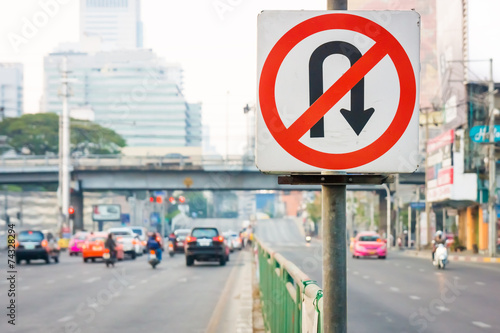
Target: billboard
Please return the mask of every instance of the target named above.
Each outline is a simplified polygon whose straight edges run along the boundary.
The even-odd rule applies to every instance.
[[[93,206],[93,210],[92,217],[93,221],[121,221],[121,207],[120,205],[112,204],[105,204],[101,205],[95,205]]]
[[[432,202],[445,200],[452,198],[452,188],[454,183],[453,154],[452,146],[454,141],[454,130],[450,130],[432,139],[430,139],[427,145],[428,159],[428,168],[426,173],[427,181],[427,189],[428,201]]]

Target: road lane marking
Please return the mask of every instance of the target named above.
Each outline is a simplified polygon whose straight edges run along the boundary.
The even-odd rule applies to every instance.
[[[425,272],[425,269],[421,269],[423,268],[419,269],[420,272]]]
[[[182,278],[177,281],[182,282],[184,283],[187,282],[188,279],[186,278]]]
[[[407,269],[411,269],[411,266],[407,265],[409,266],[406,266]]]
[[[48,284],[52,284],[56,281],[54,280],[50,279],[52,280],[47,280],[46,283]]]
[[[363,279],[368,279],[371,277],[367,275],[365,275],[364,274]]]
[[[82,281],[85,283],[92,283],[101,279],[101,277],[95,277]]]
[[[375,283],[379,285],[383,284],[383,282],[381,281],[376,281]]]
[[[398,263],[393,264],[397,267],[399,267],[401,265]]]
[[[399,292],[399,288],[395,287],[390,287],[390,290],[394,292]]]
[[[71,275],[66,275],[67,280],[68,279],[71,279],[75,276]]]
[[[30,286],[24,286],[19,289],[21,290],[29,290],[30,288]]]
[[[485,284],[486,283],[479,281],[477,281],[474,283],[480,286],[484,286]]]
[[[491,325],[489,325],[485,323],[477,321],[473,321],[475,322],[472,322],[472,324],[478,327],[483,328],[491,328]]]
[[[57,321],[60,322],[66,322],[74,318],[72,317],[74,316],[66,316],[61,318]]]
[[[127,288],[131,290],[137,288],[133,285],[132,285]]]
[[[449,312],[450,310],[451,309],[444,307],[446,306],[438,306],[435,308],[443,312]]]
[[[413,300],[420,300],[420,297],[419,296],[411,295],[408,297]]]
[[[140,283],[145,284],[143,283],[147,283],[148,280],[144,279],[145,280],[141,280]]]
[[[206,333],[215,333],[224,314],[224,308],[229,299],[232,289],[236,285],[238,277],[242,274],[240,269],[236,269],[240,264],[244,264],[242,257],[243,255],[241,252],[237,257],[237,259],[234,266],[232,267],[228,277],[222,290],[219,298],[211,316],[208,324],[206,327]]]
[[[355,271],[352,273],[355,275],[359,275],[359,272]]]

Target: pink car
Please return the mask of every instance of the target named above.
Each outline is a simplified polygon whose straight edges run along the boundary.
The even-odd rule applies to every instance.
[[[353,258],[356,258],[372,256],[376,256],[380,259],[385,259],[387,254],[387,249],[385,240],[382,240],[380,236],[373,232],[362,232],[357,235],[354,241],[353,250]]]
[[[81,231],[74,234],[70,240],[68,246],[69,255],[71,256],[80,254],[82,251],[82,247],[87,239],[90,233]]]

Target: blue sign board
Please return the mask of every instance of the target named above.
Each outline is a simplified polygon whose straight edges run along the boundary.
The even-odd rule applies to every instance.
[[[155,226],[160,223],[160,214],[157,212],[152,212],[150,215],[150,224],[151,226]]]
[[[123,225],[128,224],[130,224],[130,214],[126,214],[122,213],[121,216],[121,222]]]
[[[425,202],[411,202],[410,205],[411,208],[414,209],[425,209]]]
[[[489,142],[489,135],[488,130],[489,126],[475,126],[470,129],[470,130],[469,134],[473,142],[480,143],[485,143]],[[494,130],[495,142],[500,142],[500,125],[495,125]]]

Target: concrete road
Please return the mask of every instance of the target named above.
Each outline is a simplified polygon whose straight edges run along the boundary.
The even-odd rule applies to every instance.
[[[177,254],[172,258],[164,255],[164,259],[155,271],[147,262],[147,256],[139,257],[135,260],[127,260],[117,263],[115,268],[107,268],[102,262],[84,263],[81,257],[71,257],[65,252],[61,253],[60,263],[47,265],[42,261],[33,261],[29,266],[23,262],[17,268],[16,303],[17,315],[15,328],[7,324],[6,308],[8,304],[7,259],[6,252],[2,251],[0,255],[0,271],[2,275],[0,282],[0,306],[3,310],[0,321],[0,332],[39,332],[43,333],[98,332],[206,332],[207,326],[218,328],[218,321],[224,321],[224,326],[228,326],[228,320],[221,315],[220,309],[214,320],[224,290],[234,268],[240,265],[240,252],[235,252],[230,255],[230,260],[224,268],[217,263],[197,263],[192,267],[186,267],[184,254]],[[211,225],[216,225],[222,229],[231,229],[233,224],[226,225],[227,220],[205,222]]]
[[[373,259],[352,259],[349,254],[347,263],[348,291],[348,331],[358,333],[371,332],[500,332],[500,265],[490,264],[452,263],[443,271],[437,270],[429,260],[405,256],[397,252],[389,252],[387,260]],[[315,241],[310,244],[306,244],[295,223],[289,220],[260,221],[257,230],[258,236],[274,249],[293,262],[313,279],[321,284],[322,276],[322,268],[321,243]]]

